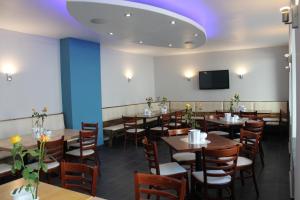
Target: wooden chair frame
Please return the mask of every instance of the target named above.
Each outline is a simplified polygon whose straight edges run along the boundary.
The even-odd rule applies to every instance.
[[[137,131],[139,127],[138,126],[138,119],[135,115],[135,117],[122,116],[123,123],[124,127],[124,148],[126,148],[127,143],[127,139],[133,139],[135,142],[136,148],[138,144],[138,141],[142,139],[144,136],[145,131],[141,132],[139,132]],[[130,129],[136,130],[135,131],[134,133],[130,133],[126,132]]]

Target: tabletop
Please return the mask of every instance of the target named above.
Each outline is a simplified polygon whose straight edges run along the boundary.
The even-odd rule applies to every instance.
[[[91,200],[95,197],[81,193],[66,189],[56,186],[41,182],[40,183],[39,188],[38,195],[41,200]],[[17,180],[6,183],[7,184],[0,185],[0,188],[1,200],[12,200],[10,193],[13,189],[17,188],[25,184],[25,183],[24,179],[17,179]]]
[[[210,142],[210,143],[205,145],[193,144],[189,144],[187,141],[188,135],[182,136],[162,137],[163,141],[165,141],[170,147],[179,152],[192,152],[201,151],[202,147],[206,147],[208,149],[217,149],[229,147],[239,144],[239,143],[233,140],[214,134],[208,134],[207,138]]]
[[[140,113],[136,114],[136,117],[139,118],[152,118],[159,117],[163,114],[160,110],[156,110],[158,111],[152,111],[151,115],[145,115],[144,113]],[[167,113],[163,113],[165,114],[171,114],[179,111],[183,111],[181,110],[168,110]]]
[[[64,136],[64,139],[65,141],[80,137],[79,136],[79,130],[67,129],[60,129],[62,130],[58,130],[52,131],[51,138],[50,140],[54,140],[58,139],[62,136]],[[37,141],[34,139],[32,134],[28,134],[26,135],[21,135],[22,139],[21,141],[25,149],[28,149],[33,148],[37,146]],[[10,138],[6,138],[4,139],[0,139],[0,150],[4,150],[9,151],[13,148],[13,146],[10,141]]]
[[[244,125],[245,123],[248,119],[244,118],[241,118],[235,121],[228,121],[223,118],[207,118],[206,121],[215,123],[229,126]]]

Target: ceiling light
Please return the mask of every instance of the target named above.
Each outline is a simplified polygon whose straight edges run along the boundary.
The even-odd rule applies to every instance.
[[[132,14],[130,13],[126,13],[125,16],[126,17],[128,18],[132,16]]]
[[[143,44],[144,43],[141,39],[139,42],[139,44]]]
[[[280,10],[281,13],[288,12],[289,12],[290,8],[289,6],[283,6],[285,7],[281,7]]]
[[[194,37],[198,37],[199,36],[197,32],[196,34],[195,32]]]
[[[174,46],[170,43],[167,45],[170,47]]]
[[[109,32],[109,35],[113,36],[115,34],[113,32]]]
[[[173,19],[170,23],[170,24],[175,25],[176,23]]]

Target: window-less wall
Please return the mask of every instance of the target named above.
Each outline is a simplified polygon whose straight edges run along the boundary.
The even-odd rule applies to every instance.
[[[102,93],[102,107],[106,107],[124,105],[139,103],[145,102],[145,98],[149,96],[155,97],[154,82],[154,72],[153,57],[135,54],[126,53],[101,46],[101,67],[102,75],[101,73]],[[126,76],[132,76],[132,78],[129,82]]]
[[[31,116],[33,106],[37,109],[41,109],[45,106],[49,108],[49,113],[58,113],[62,112],[61,93],[60,68],[59,41],[54,39],[26,34],[0,29],[0,120],[18,118]],[[6,77],[3,73],[4,68],[14,69],[15,71],[10,82],[6,81]]]
[[[240,93],[241,100],[248,101],[288,101],[288,81],[289,75],[288,71],[283,68],[288,64],[284,54],[288,52],[288,46],[279,46],[281,47],[264,48],[244,50],[216,52],[195,54],[176,56],[154,57],[155,71],[155,84],[156,96],[167,96],[170,100],[187,101],[191,100],[218,101],[229,100],[234,93]],[[224,69],[229,69],[230,73],[230,89],[220,90],[199,90],[198,72],[206,70],[221,70]],[[183,75],[193,74],[194,76],[190,82]],[[239,73],[245,73],[244,78],[240,79],[238,76]]]

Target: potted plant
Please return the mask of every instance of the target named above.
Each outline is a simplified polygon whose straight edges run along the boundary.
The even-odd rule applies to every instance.
[[[22,176],[26,183],[26,184],[22,186],[11,191],[11,195],[14,200],[39,200],[38,193],[39,179],[41,170],[47,173],[47,166],[44,162],[45,150],[45,144],[49,139],[47,135],[42,133],[39,138],[40,144],[39,148],[33,149],[25,150],[21,142],[22,138],[18,135],[13,136],[9,139],[13,145],[12,154],[13,160],[12,173],[16,173],[17,171],[21,171]],[[29,155],[38,160],[37,168],[33,169],[25,165],[24,160],[25,156]]]
[[[148,106],[148,108],[145,108],[145,110],[144,114],[147,115],[151,115],[152,114],[151,107],[151,106],[153,102],[153,98],[151,97],[147,97],[146,100],[146,102]]]
[[[238,110],[238,105],[240,101],[240,97],[238,93],[237,93],[231,98],[230,105],[230,112],[233,113],[233,112]],[[234,104],[236,104],[235,107],[234,109]]]
[[[192,106],[190,104],[186,104],[185,107],[185,119],[187,124],[190,128],[195,129],[196,127],[196,121],[194,117],[193,119],[194,113],[192,110]]]
[[[161,112],[162,114],[166,114],[168,109],[167,102],[168,101],[167,97],[163,97],[161,103],[160,104],[161,108]]]
[[[44,162],[45,150],[45,144],[49,139],[49,135],[48,137],[49,132],[44,129],[44,122],[47,117],[47,108],[45,107],[42,112],[38,112],[34,109],[32,110],[33,112],[32,116],[33,120],[33,124],[36,129],[34,130],[36,131],[34,136],[40,143],[39,147],[35,149],[25,149],[20,141],[22,140],[21,136],[17,135],[11,137],[10,141],[13,145],[12,154],[13,162],[12,169],[12,173],[21,172],[22,176],[26,183],[26,184],[22,186],[11,191],[11,195],[14,200],[37,200],[39,199],[38,195],[39,177],[41,170],[47,173],[47,166]],[[30,167],[25,165],[24,158],[29,155],[33,158],[37,159],[38,164],[36,168],[34,169]]]

